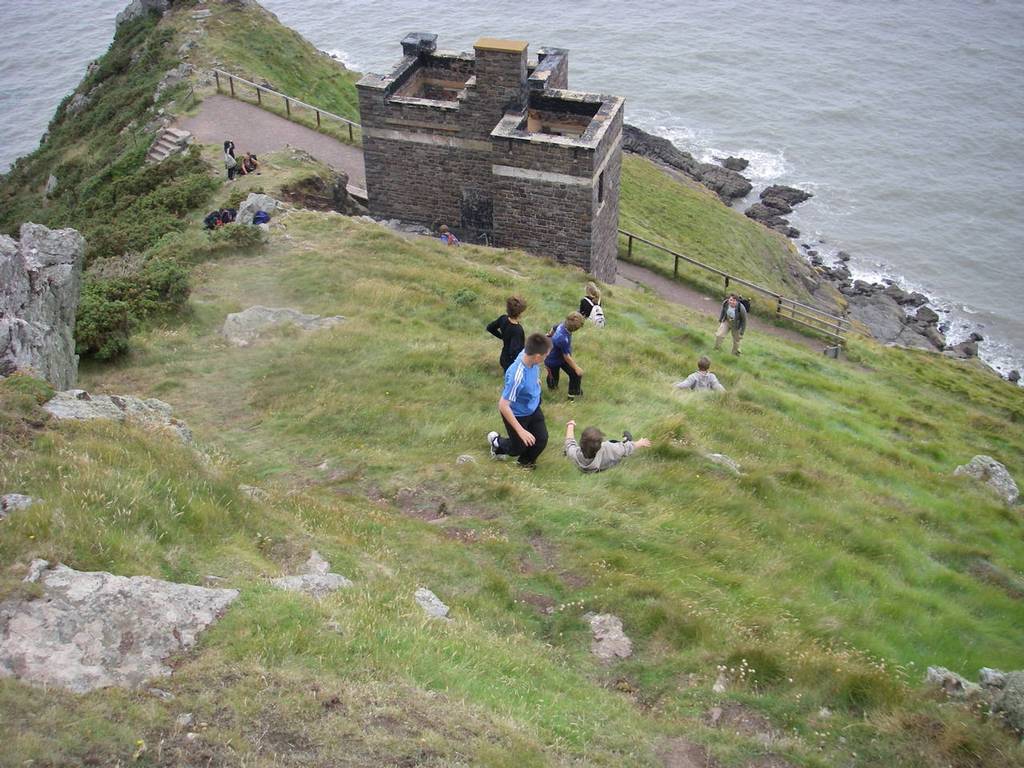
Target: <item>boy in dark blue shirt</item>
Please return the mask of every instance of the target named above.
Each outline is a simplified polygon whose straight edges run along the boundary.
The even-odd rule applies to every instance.
[[[569,379],[568,396],[571,401],[582,395],[581,385],[583,372],[572,357],[572,342],[571,335],[582,327],[584,323],[583,316],[578,312],[571,312],[566,318],[564,322],[558,325],[553,332],[551,337],[552,347],[544,362],[547,370],[547,387],[553,391],[559,387],[560,371],[565,371]]]
[[[539,368],[551,346],[551,340],[543,334],[530,334],[523,350],[506,372],[504,385],[498,407],[509,437],[503,438],[494,430],[487,435],[492,457],[517,456],[520,466],[531,469],[535,468],[537,459],[547,445],[548,433],[541,407],[541,388],[539,378]]]

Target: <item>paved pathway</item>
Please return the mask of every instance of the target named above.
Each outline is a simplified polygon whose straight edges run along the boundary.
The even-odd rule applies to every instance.
[[[666,300],[716,318],[720,312],[722,296],[710,297],[693,288],[637,265],[619,260],[617,283],[644,285]],[[802,334],[794,330],[775,325],[752,314],[748,317],[748,328],[787,340],[818,352],[828,346],[824,340]],[[731,343],[728,338],[725,343]]]
[[[350,185],[365,190],[365,170],[361,148],[345,144],[323,134],[245,102],[221,95],[213,95],[204,99],[197,114],[179,122],[177,126],[191,132],[202,143],[220,144],[227,138],[233,139],[239,151],[251,151],[258,154],[283,148],[286,144],[305,150],[322,162],[349,175]],[[666,300],[716,318],[720,309],[721,297],[710,297],[688,286],[636,265],[619,261],[619,283],[644,285]],[[747,322],[751,329],[779,337],[816,351],[822,350],[826,345],[824,341],[771,323],[752,315]]]
[[[365,190],[365,173],[362,151],[359,147],[345,144],[319,132],[288,120],[251,104],[221,95],[212,95],[204,99],[196,115],[178,121],[175,127],[190,131],[200,143],[221,145],[227,139],[234,141],[237,151],[260,154],[284,148],[286,144],[306,151],[325,164],[348,175],[350,185]]]

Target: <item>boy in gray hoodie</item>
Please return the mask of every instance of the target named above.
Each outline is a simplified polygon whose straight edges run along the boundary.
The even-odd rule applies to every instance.
[[[584,473],[596,473],[614,466],[627,456],[632,455],[636,448],[645,448],[651,445],[650,439],[644,438],[634,441],[628,432],[624,433],[623,442],[604,440],[604,435],[597,427],[588,427],[583,431],[579,444],[576,440],[574,433],[576,422],[571,420],[567,423],[564,453]]]

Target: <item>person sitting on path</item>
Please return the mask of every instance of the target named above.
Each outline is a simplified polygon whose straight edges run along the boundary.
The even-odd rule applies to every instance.
[[[517,456],[519,465],[527,469],[534,469],[538,458],[547,446],[548,433],[541,405],[540,365],[551,346],[551,340],[543,334],[535,333],[528,337],[523,350],[506,372],[504,385],[498,406],[508,437],[503,439],[496,431],[489,432],[487,438],[492,458],[503,458],[507,456]]]
[[[235,157],[235,147],[233,141],[227,140],[224,143],[224,152],[223,159],[229,181],[233,181],[238,168],[238,163]]]
[[[574,434],[576,422],[571,420],[567,423],[565,439],[564,453],[583,473],[595,473],[611,468],[628,456],[632,455],[636,449],[650,447],[650,439],[644,438],[634,441],[628,431],[623,434],[623,441],[605,440],[602,432],[597,427],[587,427],[583,432],[578,444]]]
[[[572,356],[572,334],[583,326],[584,322],[583,316],[578,312],[571,312],[566,318],[564,322],[558,325],[551,333],[552,347],[544,362],[547,370],[547,385],[550,390],[557,390],[559,385],[560,372],[564,370],[569,378],[568,396],[571,401],[583,395],[581,387],[583,372]]]
[[[447,245],[452,246],[456,246],[460,245],[459,239],[452,233],[451,233],[446,225],[441,225],[440,230],[440,240]]]
[[[675,383],[674,387],[679,389],[697,391],[713,391],[724,392],[725,388],[719,381],[715,375],[709,371],[711,364],[710,358],[703,356],[698,360],[698,371],[692,373],[683,380]]]
[[[498,359],[503,371],[507,371],[524,347],[525,343],[525,333],[520,323],[520,318],[527,305],[525,300],[518,296],[510,296],[506,302],[506,314],[502,315],[486,326],[486,330],[497,338],[503,341],[502,351]]]
[[[746,327],[747,313],[737,294],[733,293],[723,302],[719,319],[719,327],[715,337],[714,349],[719,350],[726,335],[731,332],[732,336],[732,354],[740,356],[740,346]]]

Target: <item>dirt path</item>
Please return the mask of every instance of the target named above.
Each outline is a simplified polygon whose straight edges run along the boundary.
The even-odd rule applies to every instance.
[[[365,190],[365,171],[361,149],[341,142],[255,106],[223,95],[213,95],[204,99],[197,114],[179,122],[177,126],[189,131],[202,143],[219,144],[228,137],[234,141],[239,150],[259,154],[283,148],[287,144],[304,150],[333,168],[348,173],[351,186]],[[618,265],[620,283],[645,285],[664,299],[710,316],[716,316],[720,309],[720,297],[707,296],[692,288],[639,266],[620,261]],[[748,321],[751,329],[781,338],[815,351],[821,351],[826,345],[824,341],[767,322],[752,315]]]
[[[238,151],[260,154],[281,149],[288,145],[305,150],[322,162],[348,175],[350,185],[365,190],[365,171],[361,149],[341,142],[255,106],[223,95],[213,95],[204,99],[196,115],[179,121],[175,127],[190,131],[200,143],[221,145],[226,138],[234,141]]]
[[[617,283],[646,286],[664,299],[704,314],[717,317],[720,311],[722,297],[718,296],[708,296],[693,288],[665,277],[643,267],[619,260]],[[753,315],[748,318],[748,328],[784,339],[819,353],[827,345],[824,340],[805,335],[793,330],[777,326]]]

